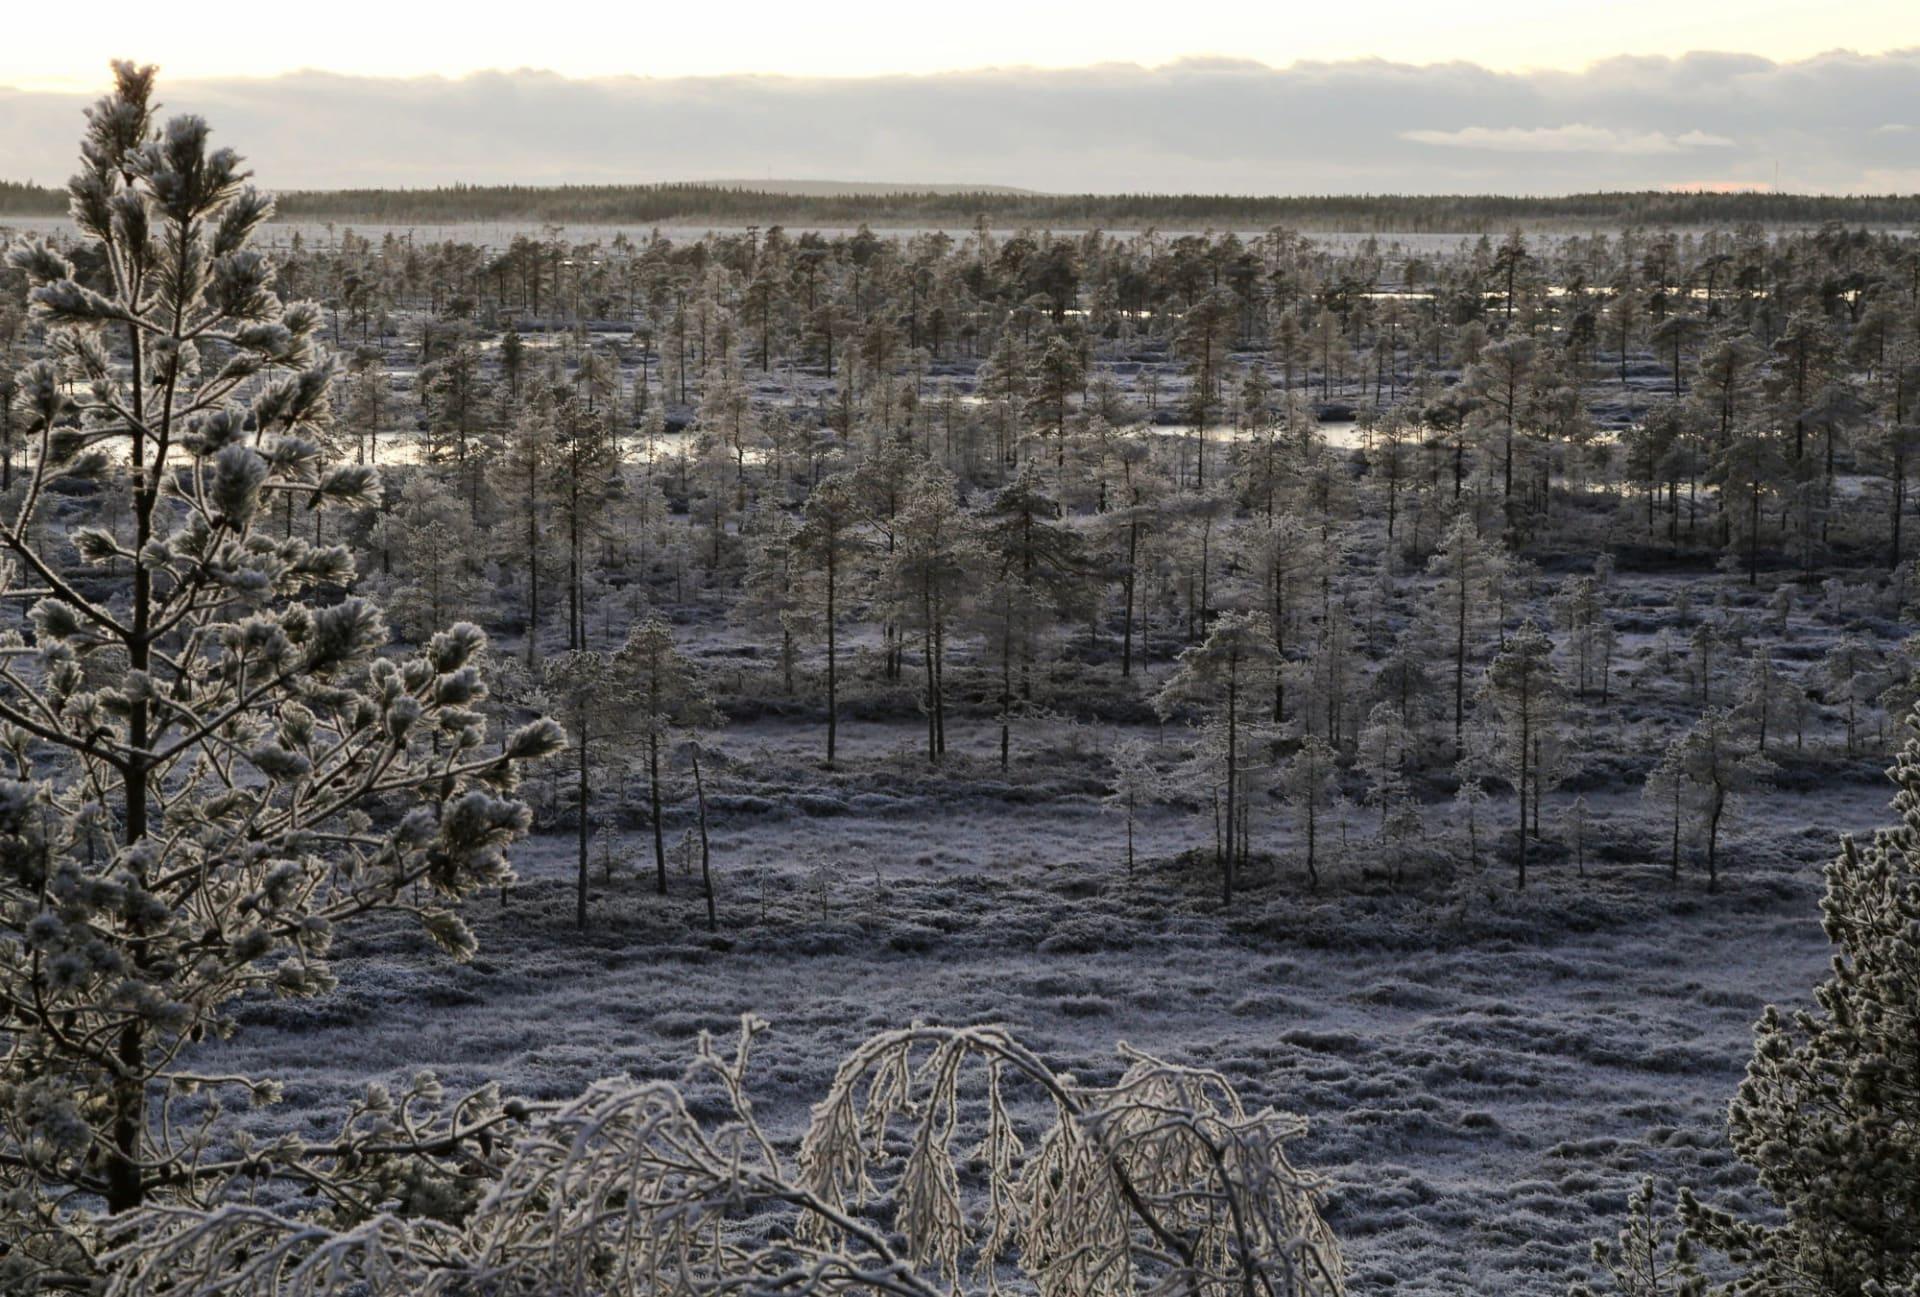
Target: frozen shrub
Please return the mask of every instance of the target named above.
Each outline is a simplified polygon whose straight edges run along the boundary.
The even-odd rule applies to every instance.
[[[713,1126],[693,1117],[679,1087],[665,1082],[602,1081],[572,1101],[526,1116],[525,1130],[477,1153],[468,1168],[487,1183],[470,1203],[452,1187],[440,1214],[380,1212],[347,1222],[305,1218],[244,1204],[199,1211],[159,1206],[119,1219],[110,1297],[543,1297],[557,1292],[625,1297],[733,1292],[923,1296],[998,1290],[1000,1268],[1015,1265],[1041,1297],[1098,1297],[1145,1292],[1333,1297],[1345,1291],[1340,1249],[1318,1212],[1319,1183],[1290,1165],[1283,1147],[1304,1129],[1299,1119],[1267,1110],[1249,1113],[1221,1075],[1169,1064],[1122,1046],[1123,1074],[1111,1085],[1085,1085],[1061,1074],[997,1028],[914,1027],[874,1036],[844,1060],[790,1163],[762,1128],[746,1089],[751,1046],[765,1024],[749,1018],[728,1054],[703,1037],[690,1076],[723,1092],[727,1121]],[[1045,1114],[1036,1140],[1023,1140],[1017,1108]]]

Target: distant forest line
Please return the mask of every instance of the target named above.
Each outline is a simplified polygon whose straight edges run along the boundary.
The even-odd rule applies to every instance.
[[[1827,222],[1900,227],[1920,226],[1920,195],[1840,196],[1777,193],[1613,192],[1547,197],[1483,195],[1346,195],[1278,197],[1184,194],[1042,194],[995,192],[917,192],[805,195],[712,184],[681,183],[644,185],[454,186],[427,188],[280,191],[278,215],[285,220],[438,224],[523,221],[571,224],[640,224],[965,226],[983,218],[994,226],[1291,228],[1364,232],[1473,233],[1532,227],[1811,225]],[[0,180],[0,216],[61,216],[68,206],[64,190]]]

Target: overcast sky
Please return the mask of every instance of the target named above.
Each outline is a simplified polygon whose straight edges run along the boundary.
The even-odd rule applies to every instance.
[[[779,177],[998,184],[1057,191],[1193,190],[1265,193],[1486,191],[1539,193],[1629,187],[1779,185],[1792,190],[1920,192],[1920,0],[1836,0],[1823,6],[1713,0],[1489,0],[1457,6],[1384,0],[1305,6],[1121,0],[1063,5],[972,0],[930,25],[927,7],[880,3],[568,6],[563,22],[351,0],[298,10],[299,30],[282,34],[257,10],[228,22],[218,0],[196,7],[186,36],[149,8],[75,23],[75,11],[41,4],[12,17],[0,57],[0,177],[56,182],[70,172],[82,106],[100,91],[106,57],[121,49],[161,62],[167,108],[204,113],[272,187]],[[92,49],[78,30],[110,32],[116,48]]]

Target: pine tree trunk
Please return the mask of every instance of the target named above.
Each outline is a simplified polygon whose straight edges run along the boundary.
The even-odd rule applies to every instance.
[[[106,1172],[108,1209],[116,1214],[143,1204],[147,1188],[140,1162],[147,1121],[145,1028],[138,1016],[131,1016],[120,1031],[114,1050],[122,1069],[112,1088],[113,1120]],[[147,470],[142,337],[129,325],[134,411],[130,454],[134,495],[134,553],[140,556],[152,537],[161,466]],[[124,839],[129,848],[142,842],[149,834],[150,704],[137,693],[130,698],[128,713],[128,756],[123,775],[125,802]],[[130,671],[143,673],[150,669],[153,625],[151,569],[138,557],[133,564],[132,612],[125,639]],[[159,394],[162,437],[171,431],[175,380],[169,379]],[[137,865],[139,883],[145,884],[145,868]],[[141,926],[136,918],[132,925],[137,936]],[[180,337],[177,318],[173,338]]]
[[[527,640],[527,660],[530,669],[538,662],[539,597],[538,513],[536,487],[530,470],[527,498],[527,531],[529,591]]]
[[[648,734],[650,816],[656,863],[656,892],[664,896],[667,892],[667,875],[665,858],[659,773],[659,737],[657,730]]]
[[[1517,888],[1525,889],[1528,859],[1528,799],[1531,734],[1530,701],[1523,686],[1521,705],[1520,767],[1519,771],[1518,862]]]
[[[1679,873],[1680,845],[1680,777],[1677,770],[1674,774],[1674,798],[1671,825],[1670,874],[1670,882],[1677,885]]]
[[[1307,851],[1306,860],[1311,885],[1317,887],[1319,881],[1316,858],[1317,833],[1316,790],[1310,782],[1306,794],[1306,821]],[[1309,775],[1317,779],[1318,770],[1309,770]]]
[[[1724,795],[1716,789],[1709,822],[1709,829],[1707,859],[1709,878],[1709,892],[1717,891],[1717,836],[1724,806]]]
[[[1003,772],[1009,768],[1011,687],[1012,629],[1011,623],[1012,613],[1010,596],[1002,609],[1006,617],[1003,623],[1000,704],[1000,767]]]
[[[1464,573],[1460,578],[1457,596],[1455,663],[1454,754],[1457,761],[1464,753],[1464,690],[1467,616],[1467,583]]]
[[[710,932],[717,932],[717,919],[715,893],[711,870],[707,807],[697,745],[692,745],[691,757],[697,804],[699,833],[701,849],[701,868],[707,923]]]
[[[922,585],[922,615],[924,631],[923,656],[927,738],[927,758],[930,765],[938,764],[936,702],[936,656],[930,585]]]
[[[1221,860],[1223,905],[1230,906],[1233,898],[1234,878],[1234,837],[1237,833],[1235,817],[1238,775],[1237,746],[1238,652],[1229,655],[1227,702],[1227,768],[1226,811],[1228,842],[1226,856]]]
[[[577,838],[578,859],[576,909],[576,927],[584,932],[587,925],[588,880],[589,855],[588,846],[588,822],[590,775],[589,748],[586,728],[587,718],[583,715],[577,719],[580,726],[578,742],[578,815]]]
[[[946,752],[944,684],[944,610],[939,599],[935,600],[934,652],[934,708],[936,757],[944,758]]]
[[[826,765],[831,768],[835,762],[837,751],[837,629],[835,624],[836,574],[835,548],[838,538],[829,536],[826,563],[827,700],[828,704]]]

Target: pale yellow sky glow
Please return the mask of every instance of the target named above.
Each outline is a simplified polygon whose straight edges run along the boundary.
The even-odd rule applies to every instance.
[[[966,0],[952,5],[896,0],[823,0],[767,4],[761,0],[624,0],[616,4],[419,4],[344,0],[272,10],[212,0],[181,9],[109,1],[84,7],[36,3],[8,16],[8,39],[0,45],[0,84],[39,89],[89,89],[103,84],[106,59],[119,55],[160,63],[170,79],[272,75],[302,69],[379,76],[458,75],[489,68],[541,68],[572,77],[627,75],[670,77],[749,72],[807,76],[867,76],[1020,65],[1058,68],[1105,62],[1160,64],[1189,56],[1226,56],[1282,66],[1301,60],[1381,59],[1422,64],[1462,60],[1497,69],[1579,68],[1613,54],[1674,55],[1694,50],[1735,51],[1787,62],[1838,48],[1871,53],[1920,46],[1920,0],[1838,0],[1825,4],[1763,0],[1482,0],[1478,3],[1401,0],[1211,3],[1201,0],[1080,0]]]

